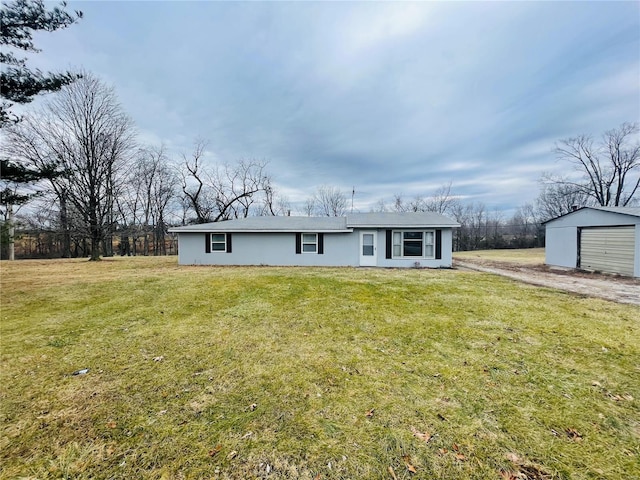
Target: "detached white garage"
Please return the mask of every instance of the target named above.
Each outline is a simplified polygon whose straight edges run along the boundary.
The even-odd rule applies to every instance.
[[[560,217],[545,222],[546,231],[545,264],[630,276],[640,277],[640,208],[618,207],[584,207]]]

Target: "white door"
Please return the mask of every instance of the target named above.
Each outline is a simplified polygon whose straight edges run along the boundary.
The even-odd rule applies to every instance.
[[[376,240],[377,232],[373,231],[362,231],[360,235],[360,266],[376,266],[377,251]]]

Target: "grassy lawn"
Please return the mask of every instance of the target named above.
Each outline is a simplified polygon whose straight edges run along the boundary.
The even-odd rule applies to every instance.
[[[486,250],[459,252],[454,252],[454,259],[478,261],[494,261],[519,264],[536,265],[544,264],[545,258],[545,248],[532,248],[530,249],[508,249]]]
[[[252,479],[605,479],[640,478],[640,308],[528,286],[493,275],[446,270],[178,267],[175,258],[112,258],[95,264],[80,260],[1,262],[1,403],[0,478]],[[91,369],[85,375],[70,375],[83,368]]]

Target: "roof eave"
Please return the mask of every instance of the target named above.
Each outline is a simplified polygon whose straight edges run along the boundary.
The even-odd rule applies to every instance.
[[[566,213],[554,218],[541,222],[541,225],[545,225],[556,220],[560,219],[575,213],[586,209],[606,212],[612,214],[623,215],[634,218],[638,218],[638,215],[633,213],[608,210],[605,208],[599,208],[595,206],[584,206],[574,210]]]
[[[352,233],[354,229],[308,229],[310,228],[302,229],[239,229],[235,228],[225,229],[189,229],[172,228],[168,229],[168,233],[213,233],[217,232],[232,233]]]
[[[436,224],[420,225],[400,224],[396,225],[382,224],[350,224],[349,227],[354,228],[382,228],[386,229],[403,228],[423,229],[426,228],[456,228],[460,227],[460,224]]]

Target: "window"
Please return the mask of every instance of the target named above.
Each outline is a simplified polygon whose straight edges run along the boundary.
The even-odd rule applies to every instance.
[[[205,239],[205,253],[210,253],[214,252],[217,253],[221,252],[232,253],[232,233],[207,233],[204,235]]]
[[[431,231],[394,231],[392,237],[393,241],[392,248],[393,258],[434,258],[435,248],[435,232]]]
[[[296,254],[309,253],[324,254],[324,233],[295,233],[295,250]]]
[[[317,234],[308,234],[306,233],[302,235],[302,253],[317,253],[318,249],[318,241]]]
[[[226,241],[226,234],[211,234],[211,252],[227,252]]]
[[[424,231],[425,239],[425,244],[424,242],[425,247],[424,258],[433,258],[435,250],[435,236],[433,231]]]

